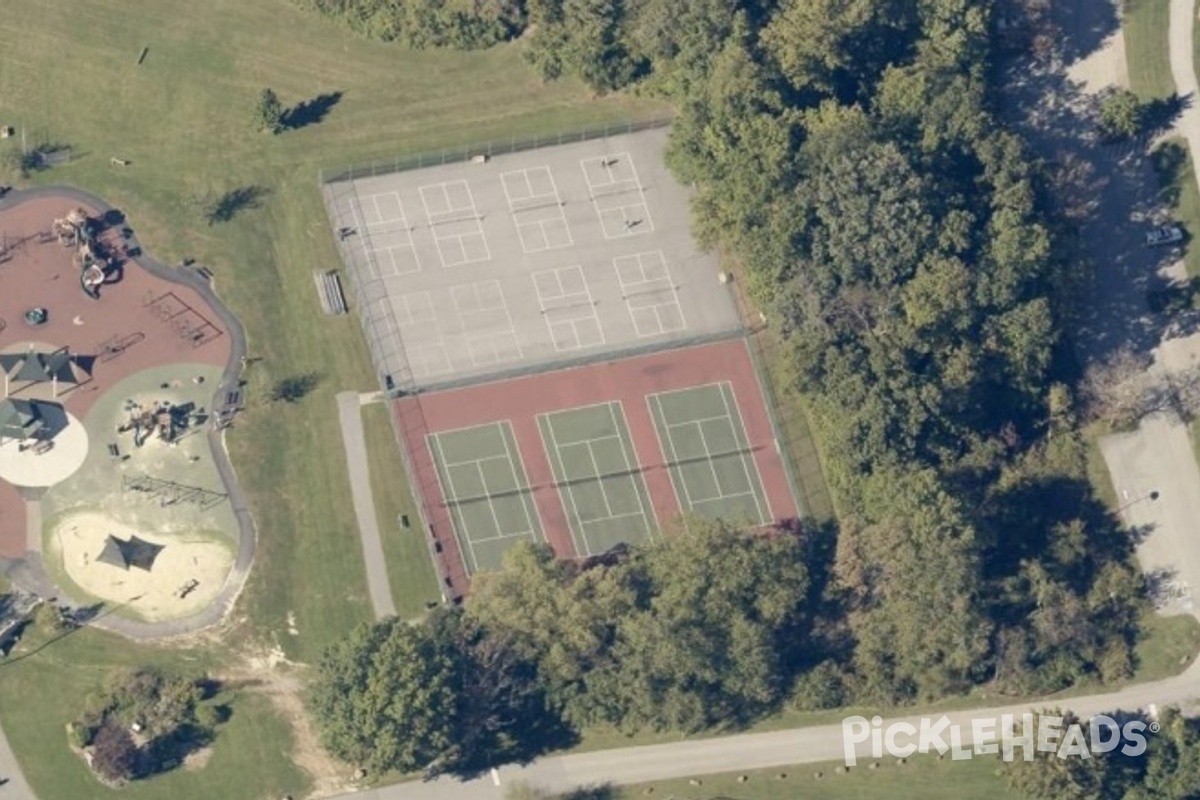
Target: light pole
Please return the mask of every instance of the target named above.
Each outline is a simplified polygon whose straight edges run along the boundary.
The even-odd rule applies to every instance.
[[[1160,493],[1156,490],[1151,490],[1151,491],[1128,502],[1118,508],[1115,512],[1119,515],[1125,510],[1138,503],[1147,500],[1153,502],[1160,498]]]

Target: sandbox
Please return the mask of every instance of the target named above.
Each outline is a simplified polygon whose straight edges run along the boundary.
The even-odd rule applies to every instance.
[[[66,514],[55,523],[48,541],[47,566],[61,572],[87,596],[77,600],[99,599],[123,613],[154,621],[184,617],[201,611],[211,603],[224,585],[233,563],[232,547],[219,533],[198,531],[163,533],[122,523],[100,512],[88,511]],[[134,537],[162,547],[149,571],[134,566],[125,568],[98,560],[110,536],[126,542]]]

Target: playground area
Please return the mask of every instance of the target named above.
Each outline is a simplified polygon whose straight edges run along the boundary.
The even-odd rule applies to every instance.
[[[745,341],[732,340],[394,400],[392,407],[410,453],[417,490],[421,491],[444,583],[451,594],[462,596],[473,572],[499,567],[504,552],[519,540],[545,541],[564,559],[603,555],[619,544],[647,541],[682,517],[723,518],[759,527],[798,519],[800,512]]]
[[[715,256],[701,252],[690,234],[687,190],[675,181],[663,163],[667,129],[657,129],[327,184],[322,191],[376,366],[385,385],[403,390],[460,385],[496,375],[533,372],[621,353],[645,352],[682,343],[708,340],[740,330],[740,323],[730,287],[721,281]]]
[[[81,512],[63,516],[49,526],[44,561],[49,573],[61,582],[66,578],[81,602],[100,601],[122,613],[153,621],[183,617],[199,612],[210,604],[223,587],[234,560],[233,548],[225,537],[218,533],[201,531],[175,532],[167,535],[124,523],[100,512]]]
[[[42,550],[44,565],[65,596],[79,602],[103,601],[116,613],[150,621],[187,616],[207,605],[226,583],[240,532],[205,435],[226,413],[216,393],[231,352],[230,338],[207,303],[191,288],[160,278],[134,261],[141,251],[119,212],[100,213],[68,197],[38,196],[0,210],[0,365],[4,387],[0,407],[0,557],[21,558],[28,550]],[[110,556],[131,542],[163,548],[152,562],[122,570],[98,557],[107,542]],[[188,591],[173,594],[191,581]]]

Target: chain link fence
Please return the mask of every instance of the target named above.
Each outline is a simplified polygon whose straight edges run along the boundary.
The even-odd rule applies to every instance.
[[[668,126],[671,122],[670,116],[645,120],[613,123],[522,138],[515,137],[443,149],[320,169],[319,182],[323,185],[454,163],[553,146],[605,138]]]

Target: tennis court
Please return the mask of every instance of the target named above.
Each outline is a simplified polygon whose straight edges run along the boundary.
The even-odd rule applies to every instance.
[[[540,541],[543,537],[528,480],[520,459],[511,425],[507,420],[431,434],[427,439],[433,457],[441,490],[451,517],[453,528],[469,572],[499,568],[504,551],[520,540]]]
[[[537,415],[537,422],[577,553],[584,556],[600,554],[623,542],[638,543],[652,536],[655,529],[651,507],[621,403],[614,401]]]
[[[749,521],[756,524],[769,524],[772,518],[758,469],[748,442],[742,417],[731,385],[728,381],[690,388],[647,395],[647,401],[667,463],[670,476],[682,510],[706,517]]]

